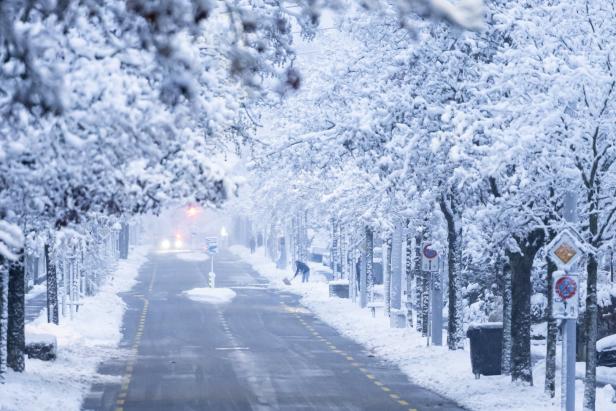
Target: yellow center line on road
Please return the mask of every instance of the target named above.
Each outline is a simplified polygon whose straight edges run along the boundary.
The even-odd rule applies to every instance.
[[[116,406],[115,411],[124,411],[124,405],[127,397],[129,385],[131,381],[135,363],[144,329],[146,319],[149,307],[149,301],[145,296],[137,296],[143,300],[143,307],[139,318],[137,330],[132,345],[132,354],[128,360],[122,380],[120,391],[116,400]],[[157,269],[155,265],[148,288],[148,294],[152,292]]]
[[[327,347],[333,352],[342,355],[349,361],[351,361],[351,365],[355,367],[367,377],[371,381],[385,392],[388,393],[390,398],[402,406],[407,406],[410,404],[406,401],[401,399],[398,394],[391,392],[391,389],[386,386],[365,368],[361,367],[359,363],[355,362],[353,357],[340,350],[333,344],[325,338],[318,334],[312,325],[308,324],[300,315],[297,309],[294,309],[281,302],[287,312],[293,314],[298,321],[314,336],[319,340],[327,345]],[[414,408],[409,408],[408,411],[418,411]]]

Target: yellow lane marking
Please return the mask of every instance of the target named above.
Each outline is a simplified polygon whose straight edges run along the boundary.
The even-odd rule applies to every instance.
[[[293,313],[297,320],[317,339],[324,343],[334,352],[342,355],[349,361],[351,361],[351,365],[358,368],[362,373],[376,385],[381,388],[384,392],[389,393],[389,397],[403,406],[407,406],[410,404],[406,401],[401,399],[399,395],[391,392],[391,389],[385,386],[382,382],[378,381],[374,375],[370,373],[365,368],[361,367],[359,363],[355,362],[353,357],[340,350],[333,344],[323,337],[309,324],[302,318],[299,315],[300,310],[295,307],[290,307],[281,302],[288,313]],[[409,408],[409,411],[418,411],[414,408]]]
[[[146,297],[140,296],[143,301],[143,305],[141,314],[139,317],[137,330],[132,345],[132,355],[126,366],[125,373],[123,377],[120,391],[116,400],[116,406],[115,411],[124,411],[124,404],[125,404],[131,379],[143,334],[149,306],[149,301]],[[154,282],[156,275],[157,267],[155,267],[148,287],[148,292],[152,292]]]
[[[368,370],[360,366],[360,363],[354,362],[354,358],[340,350],[325,338],[319,335],[314,328],[298,315],[302,310],[295,307],[290,307],[281,302],[287,312],[293,313],[297,320],[315,337],[322,342],[323,342],[334,352],[342,355],[349,361],[351,361],[351,365],[358,368],[369,379],[376,385],[380,387],[383,391],[389,393],[390,398],[397,401],[399,405],[406,406],[410,405],[407,401],[401,400],[399,394],[391,393],[391,389],[385,386],[382,382],[378,381],[374,375],[368,372]],[[414,408],[411,408],[407,411],[418,411]],[[223,327],[227,330],[226,323]]]

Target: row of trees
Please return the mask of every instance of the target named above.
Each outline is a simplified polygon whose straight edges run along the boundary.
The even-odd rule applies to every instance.
[[[95,261],[101,253],[91,250],[101,245],[101,232],[109,228],[108,218],[129,219],[132,215],[158,211],[176,200],[219,206],[236,191],[237,182],[225,177],[225,157],[249,139],[255,123],[250,110],[255,101],[266,101],[273,95],[283,95],[301,85],[300,73],[290,65],[294,59],[292,23],[306,37],[313,36],[323,9],[340,5],[333,2],[298,1],[287,9],[284,4],[255,1],[215,2],[206,0],[176,1],[114,0],[103,2],[11,0],[0,3],[0,221],[0,374],[4,373],[6,361],[15,371],[23,371],[24,248],[32,245],[23,238],[45,237],[49,272],[50,321],[58,322],[53,260],[63,260],[67,254],[94,253],[86,261]],[[478,26],[477,6],[459,10],[448,2],[430,2],[410,8],[401,3],[397,13],[402,20],[413,11],[437,17],[461,27]],[[60,253],[62,241],[69,227],[76,243]],[[376,2],[370,7],[377,10],[384,7]]]
[[[581,2],[564,0],[555,2],[490,2],[486,8],[486,28],[478,32],[461,31],[441,23],[418,21],[418,41],[388,17],[351,12],[337,22],[340,32],[324,34],[323,44],[345,43],[344,60],[325,57],[299,60],[298,66],[311,73],[307,80],[323,83],[273,109],[264,107],[262,122],[272,124],[261,132],[261,140],[254,150],[254,194],[259,221],[277,222],[309,211],[322,221],[334,220],[343,227],[351,245],[371,230],[387,241],[398,221],[405,221],[410,237],[439,239],[447,254],[448,347],[453,350],[463,347],[464,289],[469,284],[480,284],[485,295],[495,292],[504,300],[504,323],[511,333],[511,379],[533,383],[530,353],[531,323],[531,294],[548,289],[555,268],[546,261],[544,246],[565,227],[574,228],[586,244],[586,260],[580,268],[584,282],[582,316],[586,368],[584,408],[593,411],[595,402],[597,318],[597,290],[607,286],[604,270],[615,233],[616,204],[614,78],[611,52],[616,42],[610,1]],[[554,397],[556,321],[549,319],[546,391]],[[566,193],[575,192],[578,220],[569,223],[563,214]]]
[[[19,372],[24,371],[24,247],[30,248],[37,238],[43,238],[47,268],[48,320],[58,324],[60,311],[75,310],[82,292],[92,292],[113,258],[100,249],[119,232],[114,226],[136,214],[158,211],[172,200],[219,204],[235,191],[232,183],[225,181],[216,157],[221,151],[220,146],[234,140],[230,128],[241,120],[235,112],[244,95],[238,82],[231,81],[227,73],[228,60],[212,51],[200,51],[206,46],[218,43],[216,37],[226,33],[220,27],[208,33],[198,30],[199,21],[208,15],[207,4],[183,4],[114,1],[102,5],[71,1],[62,2],[6,1],[0,7],[0,58],[3,62],[0,77],[0,273],[2,288],[0,303],[0,374],[4,374],[7,365]]]

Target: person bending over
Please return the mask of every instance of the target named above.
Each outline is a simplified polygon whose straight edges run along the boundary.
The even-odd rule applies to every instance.
[[[302,283],[307,282],[308,282],[310,273],[310,270],[308,266],[304,263],[299,260],[295,262],[296,266],[296,271],[294,275],[293,279],[299,275],[301,272],[302,276]]]

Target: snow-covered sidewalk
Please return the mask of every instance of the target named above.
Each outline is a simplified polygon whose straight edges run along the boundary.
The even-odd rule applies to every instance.
[[[20,373],[9,371],[5,384],[0,386],[0,411],[42,411],[49,410],[76,411],[80,410],[82,401],[92,383],[106,379],[120,378],[97,375],[97,366],[104,360],[126,354],[117,347],[122,337],[121,328],[125,305],[118,293],[129,291],[135,285],[140,266],[147,260],[149,245],[132,249],[128,260],[120,260],[115,272],[100,289],[95,296],[83,298],[82,305],[73,320],[61,318],[61,325],[48,324],[45,310],[33,321],[26,325],[26,333],[54,335],[58,343],[58,359],[50,362],[26,359],[26,372]]]
[[[534,370],[535,387],[512,383],[509,376],[482,377],[476,381],[471,370],[470,355],[468,351],[449,351],[446,347],[426,346],[426,339],[412,329],[390,329],[389,320],[382,314],[372,318],[369,310],[363,310],[347,299],[330,298],[327,284],[323,282],[312,282],[304,284],[298,281],[287,287],[281,280],[292,275],[292,267],[285,270],[277,269],[274,263],[265,257],[262,248],[252,255],[246,247],[232,246],[231,251],[243,259],[262,275],[269,279],[272,287],[302,295],[301,302],[323,320],[333,326],[343,334],[360,343],[379,357],[395,364],[407,375],[411,381],[441,394],[456,401],[461,405],[471,410],[484,411],[502,410],[519,411],[544,410],[560,410],[559,392],[554,400],[546,396],[543,391],[543,383],[545,374],[543,361]],[[609,385],[597,391],[597,411],[616,410],[616,405],[611,402],[614,391]],[[576,391],[577,409],[582,409],[581,403],[583,390],[582,381],[577,381]]]

